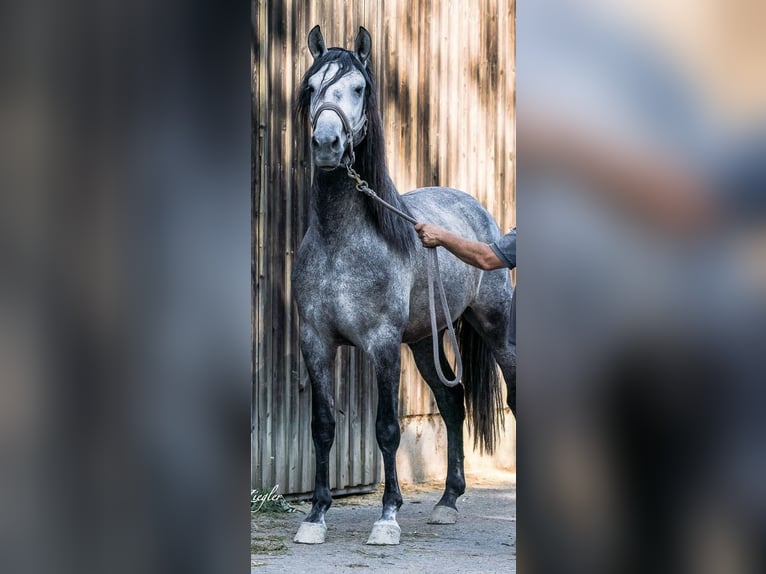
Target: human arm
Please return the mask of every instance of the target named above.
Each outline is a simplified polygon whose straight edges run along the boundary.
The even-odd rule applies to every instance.
[[[415,226],[416,231],[424,246],[429,247],[443,246],[464,262],[484,270],[490,270],[508,267],[493,250],[489,244],[464,238],[434,224],[420,223]]]

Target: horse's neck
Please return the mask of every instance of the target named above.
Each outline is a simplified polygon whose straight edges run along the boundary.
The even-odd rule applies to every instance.
[[[322,234],[328,237],[346,233],[357,233],[367,227],[375,225],[365,196],[355,188],[354,183],[342,169],[337,169],[332,172],[318,174],[314,191],[313,204],[314,217]]]

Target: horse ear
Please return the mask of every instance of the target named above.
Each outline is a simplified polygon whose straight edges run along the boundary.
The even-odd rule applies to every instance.
[[[327,50],[323,36],[319,25],[316,25],[310,32],[308,36],[308,47],[315,60],[325,54]]]
[[[355,51],[362,64],[366,65],[371,52],[371,37],[369,33],[365,28],[360,26],[358,34],[355,41]]]

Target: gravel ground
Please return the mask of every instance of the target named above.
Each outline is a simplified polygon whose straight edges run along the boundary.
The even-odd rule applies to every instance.
[[[509,473],[482,477],[469,477],[467,491],[458,501],[459,517],[456,525],[430,525],[426,522],[433,506],[441,496],[443,486],[442,482],[423,485],[402,485],[404,503],[397,516],[402,531],[400,546],[369,546],[365,544],[374,521],[379,518],[382,489],[370,495],[337,498],[327,515],[327,541],[322,545],[302,545],[291,542],[304,513],[252,513],[251,569],[253,573],[267,572],[294,573],[305,571],[316,573],[336,573],[365,571],[437,573],[516,573],[516,500],[515,475]],[[305,513],[310,507],[310,503],[293,504]]]

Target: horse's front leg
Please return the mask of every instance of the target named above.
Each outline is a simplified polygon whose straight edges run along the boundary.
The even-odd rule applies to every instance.
[[[315,487],[311,511],[300,527],[294,539],[298,543],[315,544],[324,543],[326,533],[325,514],[332,502],[329,480],[329,457],[335,434],[335,427],[333,397],[333,381],[332,377],[334,360],[337,346],[321,337],[310,327],[302,326],[301,331],[302,352],[311,383],[312,395],[312,435],[315,452]]]
[[[388,545],[399,544],[401,531],[396,519],[396,514],[402,503],[402,498],[399,488],[396,467],[396,454],[400,441],[400,430],[398,416],[398,404],[400,373],[401,338],[397,336],[378,345],[371,354],[375,368],[378,388],[378,403],[376,425],[376,435],[378,444],[383,456],[385,479],[385,488],[383,498],[382,518],[375,523],[367,544]]]

